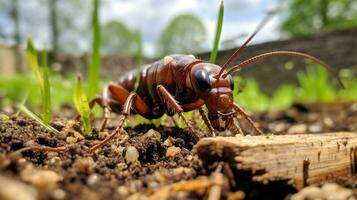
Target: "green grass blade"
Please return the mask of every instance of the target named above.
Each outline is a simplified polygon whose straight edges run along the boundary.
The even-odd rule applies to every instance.
[[[210,55],[210,63],[214,63],[216,62],[216,58],[218,53],[218,48],[220,40],[221,33],[223,24],[224,8],[224,1],[222,0],[220,5],[218,17],[217,21],[216,34],[215,32],[214,45],[212,51]]]
[[[33,45],[32,39],[30,38],[28,38],[27,41],[26,55],[29,65],[30,65],[35,77],[35,78],[39,84],[39,85],[41,88],[42,91],[43,89],[43,81],[40,74],[36,51]]]
[[[92,36],[93,34],[92,49],[91,60],[89,68],[88,77],[89,82],[88,91],[88,96],[90,99],[94,98],[96,94],[99,89],[100,69],[101,62],[100,57],[101,32],[100,28],[99,19],[99,10],[100,0],[93,0],[93,6],[94,6],[92,14]]]
[[[82,82],[80,77],[78,77],[77,82],[75,86],[74,95],[74,102],[79,114],[80,114],[81,117],[83,122],[85,134],[90,136],[91,134],[91,126],[89,118],[90,118],[90,112],[91,112],[86,95],[82,85]]]
[[[43,110],[42,109],[43,116],[42,116],[44,123],[48,125],[50,123],[51,113],[51,92],[49,78],[48,66],[47,59],[47,51],[44,49],[42,52],[42,60],[43,76],[43,80],[44,88],[43,90],[44,94],[42,94],[43,102],[43,106],[42,104]]]
[[[137,53],[135,57],[136,69],[138,71],[139,71],[142,63],[143,58],[142,54],[143,56],[142,40],[141,35],[139,31],[136,31],[135,34],[135,40],[137,44]],[[137,73],[137,75],[135,79],[135,88],[134,92],[138,88],[140,79],[140,73]]]
[[[48,130],[59,134],[60,132],[54,128],[50,126],[45,124],[42,120],[33,113],[23,105],[21,104],[17,106],[19,110],[27,115],[31,118],[38,122],[39,124]]]

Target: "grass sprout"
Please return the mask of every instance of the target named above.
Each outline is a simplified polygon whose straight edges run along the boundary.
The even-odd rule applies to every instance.
[[[210,55],[210,63],[214,63],[216,62],[216,58],[218,53],[218,48],[221,34],[222,30],[223,23],[224,9],[224,2],[225,1],[221,0],[217,21],[216,31],[214,41],[214,45],[212,51]]]
[[[26,56],[29,64],[31,68],[37,82],[40,88],[42,100],[42,119],[44,123],[48,125],[50,121],[51,113],[51,97],[50,86],[48,69],[47,62],[47,53],[44,49],[42,56],[42,76],[40,71],[38,62],[37,53],[33,45],[31,37],[30,39],[29,37],[27,41]]]
[[[101,30],[99,22],[99,12],[100,0],[93,0],[92,24],[92,36],[93,34],[92,46],[91,61],[89,66],[88,77],[89,84],[88,87],[88,96],[90,99],[94,98],[96,94],[99,89],[100,81],[100,69],[101,61],[100,56],[101,34]]]
[[[298,100],[302,102],[329,102],[333,101],[337,99],[337,94],[336,90],[332,84],[327,71],[319,66],[309,66],[306,72],[299,72],[297,77],[298,77],[299,84],[301,88],[298,95]]]
[[[59,134],[60,132],[51,126],[47,124],[44,123],[41,119],[28,109],[22,104],[20,104],[16,107],[18,107],[19,111],[23,112],[25,114],[36,121],[42,126],[48,130],[56,133]]]
[[[80,76],[78,76],[76,86],[75,84],[74,97],[74,103],[78,112],[81,117],[83,123],[85,135],[90,136],[92,132],[90,120],[90,115],[91,111],[88,102],[85,92],[83,88],[82,81]]]

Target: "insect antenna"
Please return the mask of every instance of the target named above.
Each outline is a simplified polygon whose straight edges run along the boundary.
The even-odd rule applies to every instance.
[[[243,44],[233,53],[229,59],[225,62],[220,71],[217,75],[216,77],[217,79],[221,76],[223,72],[236,57],[240,51],[242,51],[247,45],[255,36],[267,23],[273,16],[276,12],[275,11],[271,11],[267,13],[267,14],[263,19],[255,30]]]
[[[334,70],[328,65],[319,59],[313,56],[303,53],[299,52],[287,51],[272,51],[274,52],[270,52],[258,55],[248,59],[231,68],[228,72],[222,75],[222,78],[225,78],[227,75],[240,70],[250,64],[265,58],[267,57],[276,56],[290,56],[303,57],[303,58],[311,60],[319,64],[325,68],[333,77],[337,79],[342,88],[345,88],[342,82],[338,76],[335,70]]]

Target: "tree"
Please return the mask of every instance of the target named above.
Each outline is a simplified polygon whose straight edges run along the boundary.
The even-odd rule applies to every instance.
[[[59,34],[58,19],[57,4],[58,0],[51,0],[48,2],[49,14],[49,18],[51,33],[51,37],[52,49],[54,52],[58,52],[59,48]]]
[[[339,29],[347,28],[357,26],[357,3],[352,0],[315,0],[311,1],[301,0],[292,0],[286,1],[285,8],[286,12],[282,15],[286,18],[281,22],[280,28],[282,31],[290,36],[300,36],[304,35],[311,34],[322,31],[329,31]]]
[[[189,14],[183,14],[175,17],[166,27],[162,32],[159,39],[158,44],[159,54],[164,55],[174,53],[196,53],[204,50],[204,42],[206,38],[206,30],[204,25],[199,17]]]
[[[103,26],[102,33],[102,49],[104,54],[119,54],[117,53],[133,56],[131,55],[136,55],[139,50],[137,49],[141,48],[141,41],[137,38],[139,34],[135,31],[126,26],[124,23],[116,21],[110,21]]]

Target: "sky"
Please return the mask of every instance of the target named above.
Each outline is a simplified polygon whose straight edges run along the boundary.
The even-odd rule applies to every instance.
[[[176,15],[184,13],[190,13],[199,16],[205,25],[208,37],[206,48],[211,50],[213,41],[220,0],[101,0],[100,20],[102,24],[112,21],[121,21],[133,29],[140,31],[143,38],[144,46],[144,53],[148,56],[153,56],[155,52],[155,45],[161,32],[165,27]],[[225,10],[221,41],[229,40],[233,38],[237,38],[231,46],[238,46],[256,27],[263,18],[267,10],[271,9],[276,7],[279,0],[224,0]],[[20,13],[24,14],[19,18],[25,21],[31,16],[31,22],[27,22],[26,26],[21,27],[21,32],[34,38],[35,44],[40,47],[50,43],[50,34],[48,26],[37,26],[42,24],[46,25],[49,23],[48,18],[49,13],[47,9],[38,9],[38,6],[43,6],[40,1],[29,1],[24,4],[20,4]],[[252,43],[259,43],[278,39],[280,35],[277,28],[280,19],[276,15],[254,39]],[[71,38],[71,40],[76,42],[76,47],[82,51],[87,51],[90,47],[90,31],[86,31],[86,33],[76,38]],[[13,31],[8,19],[6,21],[6,15],[0,12],[0,28],[6,33]],[[76,19],[76,26],[86,26],[90,22],[88,17],[84,19]],[[89,6],[91,1],[84,0]],[[88,11],[90,8],[86,6],[83,8]],[[69,34],[64,37],[72,37]],[[38,25],[33,27],[31,24]]]
[[[146,54],[151,55],[155,50],[155,43],[158,39],[161,30],[164,29],[165,25],[177,15],[183,13],[191,13],[200,17],[206,26],[208,34],[208,41],[213,41],[220,0],[124,0],[120,1],[114,0],[102,0],[103,6],[101,12],[101,19],[103,23],[113,20],[117,20],[122,21],[132,28],[141,31],[144,43],[144,50]],[[222,32],[221,41],[227,40],[240,37],[235,41],[237,46],[246,38],[249,33],[253,32],[257,25],[263,18],[267,10],[277,7],[278,0],[224,0],[225,10],[224,20]],[[279,21],[278,17],[274,17],[251,43],[257,43],[274,40],[280,37],[277,28]],[[206,44],[210,46],[213,44]]]

